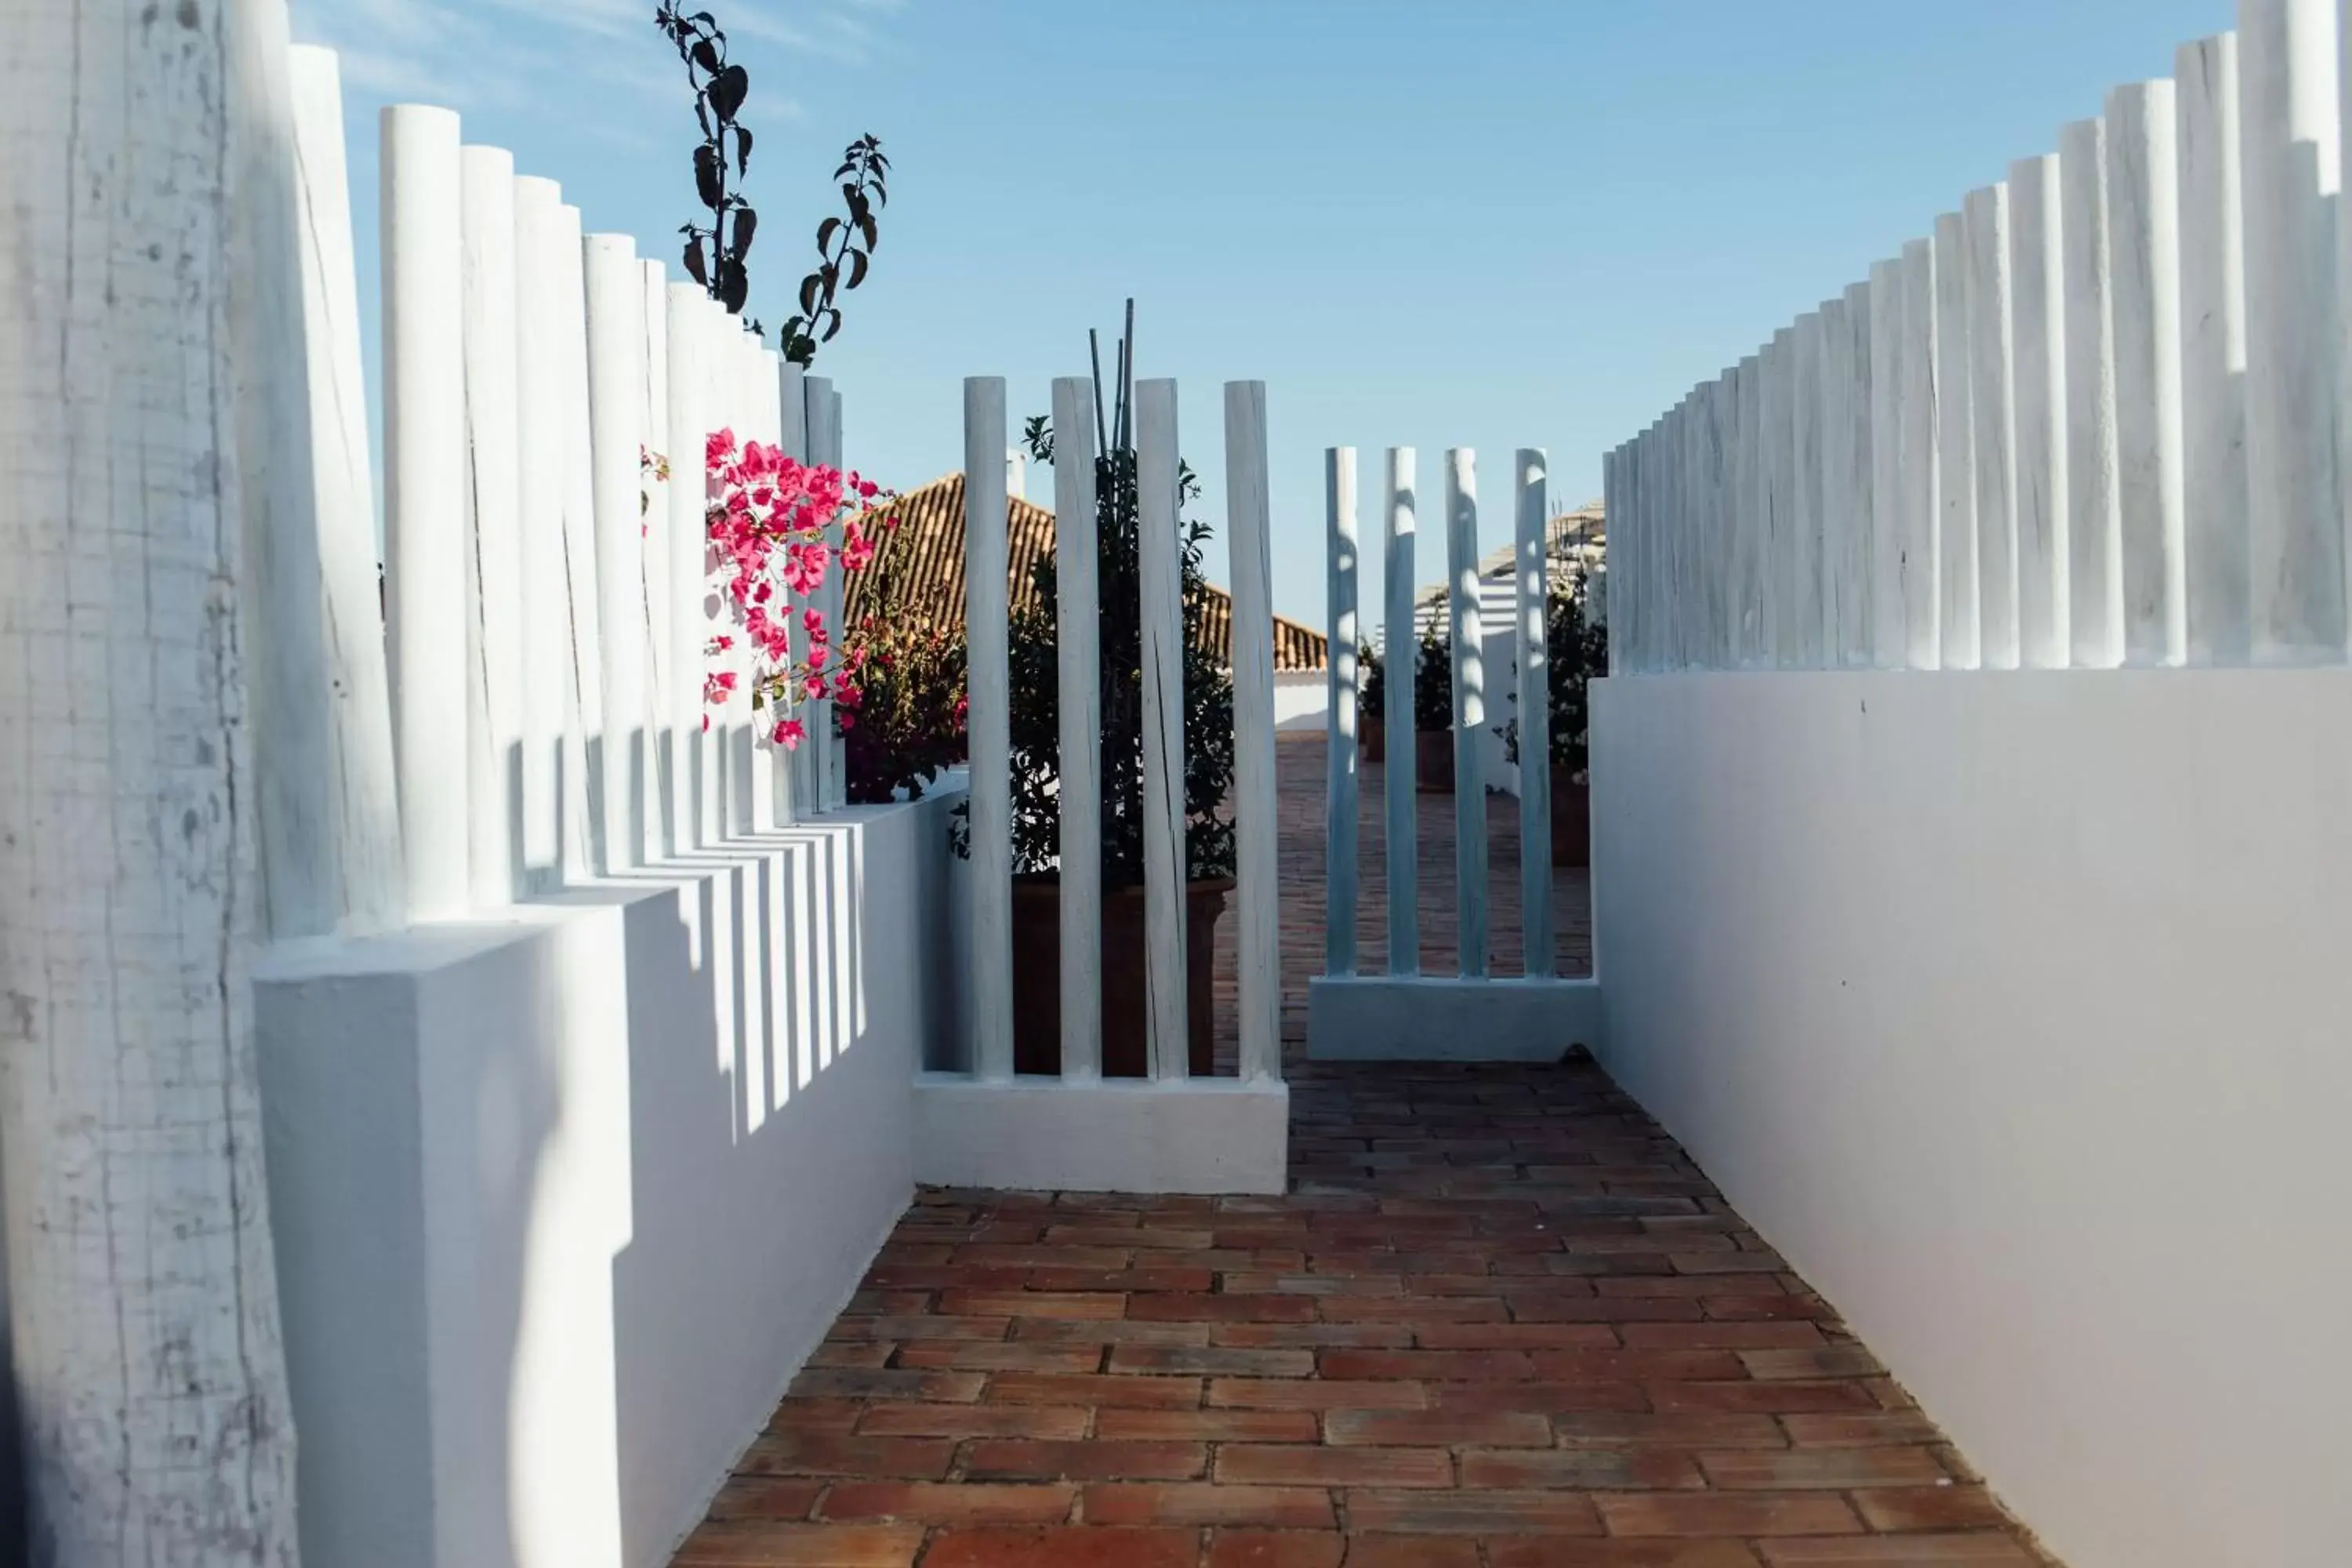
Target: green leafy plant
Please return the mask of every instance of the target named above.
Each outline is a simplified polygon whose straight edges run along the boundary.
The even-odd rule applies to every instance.
[[[1413,689],[1414,727],[1418,732],[1443,732],[1451,730],[1454,721],[1450,643],[1439,631],[1439,624],[1433,620],[1423,631],[1419,638]]]
[[[1385,670],[1380,654],[1367,643],[1359,649],[1359,720],[1385,721]]]
[[[1546,636],[1549,685],[1549,741],[1551,764],[1571,780],[1581,780],[1589,766],[1589,681],[1607,673],[1608,653],[1607,627],[1591,617],[1588,575],[1580,566],[1576,569],[1565,592],[1554,593],[1547,602]],[[1515,717],[1502,728],[1509,760],[1516,764],[1519,755],[1518,720]],[[1517,703],[1516,690],[1507,699]]]
[[[962,626],[909,614],[901,598],[898,569],[905,552],[896,530],[878,530],[885,542],[869,568],[870,606],[848,630],[844,645],[845,663],[856,673],[854,696],[835,700],[835,724],[843,744],[846,795],[853,803],[882,803],[894,800],[902,788],[915,801],[941,771],[967,760],[967,646]]]
[[[1115,408],[1108,426],[1097,409],[1103,454],[1096,458],[1101,773],[1101,850],[1104,882],[1113,888],[1143,882],[1143,700],[1137,455],[1131,440],[1129,338],[1121,338]],[[1208,604],[1201,548],[1211,534],[1206,523],[1179,517],[1181,574],[1185,850],[1187,879],[1194,881],[1230,878],[1235,869],[1234,826],[1223,814],[1234,769],[1232,682],[1207,648],[1202,628]],[[1035,568],[1035,604],[1013,618],[1010,629],[1010,732],[1013,780],[1013,851],[1016,874],[1047,876],[1057,861],[1059,837],[1059,774],[1057,586],[1055,561],[1050,554]],[[1051,464],[1055,455],[1055,433],[1045,417],[1027,420],[1024,437],[1033,458]],[[1180,511],[1201,495],[1200,482],[1189,465],[1180,465]],[[969,852],[964,834],[958,832],[958,852]]]

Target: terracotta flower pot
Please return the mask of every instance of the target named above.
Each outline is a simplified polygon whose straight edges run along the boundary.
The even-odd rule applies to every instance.
[[[1016,879],[1013,889],[1013,966],[1016,1073],[1056,1075],[1061,1071],[1059,884],[1048,879]],[[1145,895],[1140,886],[1104,890],[1102,950],[1103,1070],[1106,1077],[1135,1079],[1149,1076]],[[1192,1076],[1209,1077],[1213,1068],[1213,930],[1234,884],[1229,879],[1191,882],[1186,900],[1188,1062]]]
[[[1383,720],[1360,717],[1359,721],[1360,757],[1367,763],[1380,763],[1385,762],[1385,728]]]
[[[1551,782],[1551,863],[1556,867],[1585,868],[1590,865],[1591,837],[1589,784],[1571,782],[1555,774]]]
[[[1423,793],[1452,794],[1454,789],[1454,734],[1449,731],[1417,731],[1415,736],[1415,766],[1417,787]]]

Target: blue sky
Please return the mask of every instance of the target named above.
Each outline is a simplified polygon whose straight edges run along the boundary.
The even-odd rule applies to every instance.
[[[874,272],[817,367],[843,388],[850,464],[903,489],[961,465],[961,378],[1006,375],[1013,417],[1047,409],[1051,376],[1084,373],[1086,328],[1112,329],[1124,297],[1139,299],[1140,374],[1181,378],[1185,452],[1210,481],[1202,515],[1223,524],[1222,382],[1263,378],[1270,390],[1277,609],[1321,621],[1324,447],[1359,448],[1367,528],[1376,523],[1379,447],[1417,445],[1428,491],[1445,446],[1478,448],[1485,542],[1507,539],[1511,449],[1548,447],[1560,506],[1599,494],[1601,455],[1804,310],[1842,289],[2018,157],[2053,149],[2060,123],[2095,112],[2112,85],[2170,72],[2176,45],[2231,25],[2231,0],[709,0],[753,79],[743,118],[759,137],[748,189],[763,219],[752,260],[753,313],[778,321],[809,258],[840,145],[868,130],[882,137],[895,169]],[[690,100],[646,0],[291,0],[297,37],[343,50],[364,310],[374,310],[377,110],[388,101],[441,102],[466,116],[467,140],[510,147],[521,170],[560,180],[593,230],[625,231],[665,258],[692,211]],[[1419,580],[1442,575],[1438,540],[1424,521]],[[1050,474],[1032,473],[1032,499],[1050,499]]]

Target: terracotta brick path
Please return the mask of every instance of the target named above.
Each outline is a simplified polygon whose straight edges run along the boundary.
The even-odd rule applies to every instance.
[[[2039,1562],[1958,1456],[1834,1315],[1742,1222],[1667,1137],[1591,1064],[1545,1069],[1320,1068],[1294,1059],[1293,1192],[1278,1199],[1131,1199],[1071,1194],[921,1194],[825,1342],[679,1556],[682,1568],[2021,1568]],[[1291,987],[1303,992],[1307,920],[1289,900],[1320,896],[1320,806],[1286,812],[1286,939]],[[1286,805],[1320,796],[1303,748],[1284,748]]]

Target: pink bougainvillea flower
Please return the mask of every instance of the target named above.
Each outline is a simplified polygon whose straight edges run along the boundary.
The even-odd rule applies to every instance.
[[[736,438],[730,427],[710,433],[706,444],[706,467],[715,468],[721,467],[733,456],[736,448]]]
[[[772,734],[773,742],[788,750],[795,750],[806,735],[805,727],[797,720],[787,720],[779,723],[775,728]]]

